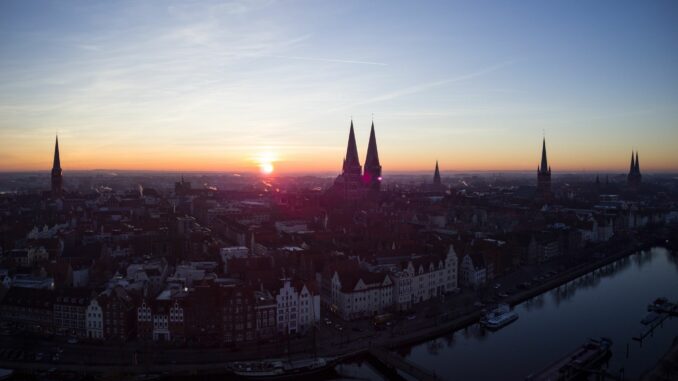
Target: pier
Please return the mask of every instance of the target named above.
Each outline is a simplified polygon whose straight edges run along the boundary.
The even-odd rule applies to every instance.
[[[601,364],[610,358],[611,354],[610,348],[612,344],[610,340],[602,338],[599,340],[591,340],[567,355],[561,358],[544,369],[527,377],[527,380],[532,381],[569,380],[575,380],[590,375],[595,375],[597,380],[603,380],[608,378],[616,379],[605,370],[600,369]]]
[[[667,303],[669,302],[658,305],[656,304],[650,304],[648,307],[648,311],[655,312],[661,315],[657,321],[653,322],[647,327],[645,328],[635,336],[631,338],[642,343],[643,339],[652,334],[656,328],[662,325],[664,321],[670,317],[678,316],[678,304],[674,303]]]
[[[393,371],[399,370],[420,381],[436,381],[441,380],[438,376],[408,361],[394,352],[384,348],[378,347],[371,347],[368,352],[369,357],[385,367]]]

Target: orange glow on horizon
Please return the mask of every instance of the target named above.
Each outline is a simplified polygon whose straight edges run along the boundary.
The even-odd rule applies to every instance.
[[[111,170],[128,170],[260,173],[264,175],[304,173],[337,174],[341,172],[341,164],[345,151],[345,142],[341,141],[325,146],[248,146],[190,149],[147,144],[138,146],[120,145],[93,147],[73,137],[59,136],[61,163],[63,171],[104,169]],[[442,172],[469,171],[535,171],[539,162],[541,147],[539,141],[516,144],[499,144],[484,151],[458,141],[456,146],[447,147],[448,141],[433,142],[431,147],[424,147],[417,144],[404,145],[398,141],[389,141],[390,136],[386,135],[379,142],[379,154],[384,173],[403,172],[432,172],[437,158]],[[620,146],[571,149],[569,145],[553,139],[554,143],[547,141],[548,159],[554,172],[627,172],[631,150]],[[33,141],[11,147],[14,151],[0,152],[0,171],[47,171],[51,168],[54,141],[50,139],[37,144]],[[665,149],[661,146],[653,150],[640,150],[641,171],[678,171],[678,166],[670,146]],[[364,164],[365,142],[360,141],[358,147],[362,165]]]

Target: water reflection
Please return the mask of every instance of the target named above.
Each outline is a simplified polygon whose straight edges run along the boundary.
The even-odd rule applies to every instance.
[[[646,254],[641,254],[623,258],[617,261],[602,267],[588,274],[582,276],[551,290],[550,294],[554,299],[557,306],[562,302],[572,299],[576,295],[577,291],[594,288],[598,286],[603,279],[608,278],[613,278],[619,273],[629,268],[631,264],[631,257],[638,257],[638,264],[645,263],[647,259],[642,259]],[[648,250],[647,257],[651,259],[651,255]]]
[[[407,358],[425,368],[433,369],[445,379],[481,379],[522,380],[529,374],[540,369],[568,353],[591,337],[608,336],[614,341],[610,366],[611,371],[617,372],[624,367],[625,379],[634,379],[656,363],[657,359],[667,350],[673,337],[678,334],[678,319],[670,319],[641,345],[631,339],[641,328],[640,320],[647,314],[646,305],[659,295],[678,301],[678,258],[664,249],[656,248],[620,260],[529,300],[515,307],[521,317],[517,321],[496,332],[486,331],[476,324],[456,332],[412,348]]]

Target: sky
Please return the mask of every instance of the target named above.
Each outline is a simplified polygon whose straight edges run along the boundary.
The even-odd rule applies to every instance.
[[[374,121],[383,172],[432,170],[437,159],[443,171],[536,170],[544,135],[552,171],[627,171],[632,150],[638,150],[643,171],[678,171],[678,1],[424,1],[65,1],[0,1],[0,171],[48,170],[51,166],[55,136],[58,132],[63,171],[89,169],[134,169],[180,171],[256,171],[259,167],[279,173],[339,172],[346,148],[349,124],[353,118],[361,161],[365,158],[370,125]]]

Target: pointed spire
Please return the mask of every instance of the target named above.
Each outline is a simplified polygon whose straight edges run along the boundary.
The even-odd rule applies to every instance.
[[[379,166],[380,165],[378,152],[376,139],[375,135],[374,122],[372,122],[370,135],[369,140],[367,153],[365,163],[365,167]]]
[[[543,143],[541,161],[540,170],[541,172],[545,172],[549,171],[549,167],[547,161],[547,157],[545,143],[545,138],[543,138]]]
[[[635,170],[636,165],[635,164],[634,153],[632,150],[631,158],[630,169],[630,173],[633,173]]]
[[[348,173],[359,176],[361,175],[361,167],[358,155],[357,147],[354,130],[353,123],[352,119],[351,122],[349,136],[346,154],[343,164],[343,172]]]
[[[62,169],[60,165],[60,158],[58,141],[58,137],[57,135],[55,142],[53,165],[51,172],[51,187],[53,195],[61,195],[62,191],[63,180],[62,175]]]
[[[635,172],[638,174],[640,174],[640,169],[639,162],[638,151],[636,151],[635,162]]]
[[[374,125],[374,121],[372,121],[367,153],[364,167],[363,182],[370,185],[374,189],[378,190],[380,186],[382,169],[379,158]]]
[[[352,164],[354,163],[359,164],[359,160],[356,141],[355,136],[353,121],[351,120],[349,137],[346,154],[346,161]]]
[[[441,183],[441,178],[439,168],[438,160],[436,160],[435,170],[434,173],[434,177],[433,181],[434,185],[440,185]]]
[[[61,169],[60,164],[59,146],[58,143],[58,136],[56,137],[54,153],[53,166],[53,171],[58,169],[59,170]]]

